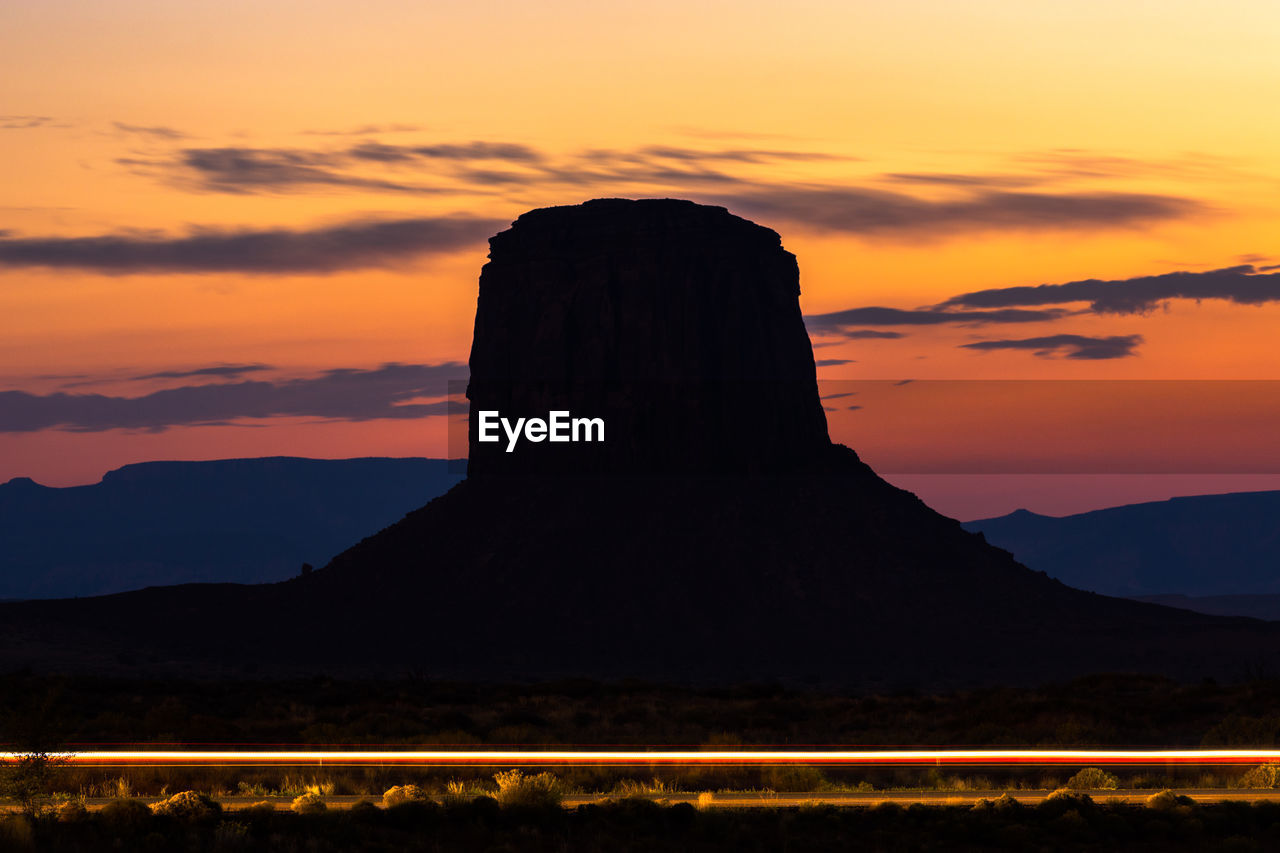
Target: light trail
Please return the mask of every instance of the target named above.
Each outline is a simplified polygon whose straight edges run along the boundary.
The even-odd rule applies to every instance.
[[[516,766],[783,765],[857,766],[930,765],[1000,766],[1069,765],[1223,765],[1280,762],[1280,749],[1194,750],[968,750],[964,749],[843,751],[807,750],[734,751],[450,750],[419,751],[395,750],[290,751],[163,750],[105,751],[94,750],[56,753],[52,756],[73,765],[92,766],[319,766],[327,765]],[[23,753],[0,753],[0,764],[22,760]]]

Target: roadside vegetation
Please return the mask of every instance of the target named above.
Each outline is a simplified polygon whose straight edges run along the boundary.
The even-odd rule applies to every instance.
[[[208,808],[197,795],[183,796],[173,808],[150,807],[135,799],[119,799],[98,810],[67,808],[38,815],[0,816],[0,851],[136,850],[141,851],[393,851],[488,850],[555,851],[745,851],[858,849],[925,850],[1265,851],[1280,846],[1280,804],[1194,804],[1167,791],[1154,794],[1143,804],[1119,804],[1066,790],[1037,805],[1025,805],[1006,795],[970,806],[881,806],[849,809],[818,805],[771,809],[734,809],[688,804],[665,805],[648,799],[620,798],[601,804],[567,809],[554,802],[504,799],[481,795],[444,801],[409,799],[382,806],[369,799],[343,811],[324,808],[323,799],[309,793],[291,807],[266,803],[232,810]]]
[[[1127,789],[1280,787],[1280,766],[995,769],[991,768],[668,766],[555,768],[555,777],[518,770],[506,787],[492,776],[496,768],[352,767],[348,768],[194,767],[87,768],[61,765],[54,757],[61,744],[166,745],[380,746],[389,748],[662,745],[729,750],[748,743],[780,747],[949,745],[988,746],[1153,746],[1158,747],[1273,746],[1280,742],[1280,681],[1185,685],[1158,679],[1100,677],[1035,689],[988,689],[939,694],[858,695],[769,686],[699,689],[632,683],[568,682],[526,685],[472,685],[414,679],[379,682],[346,682],[321,679],[233,684],[49,678],[21,674],[0,676],[0,740],[27,756],[19,766],[0,768],[0,797],[31,815],[86,800],[170,797],[181,791],[256,800],[363,795],[377,801],[398,786],[404,799],[455,803],[483,797],[535,801],[586,793],[657,799],[676,793],[770,792],[1055,790],[1062,787],[1087,792]]]

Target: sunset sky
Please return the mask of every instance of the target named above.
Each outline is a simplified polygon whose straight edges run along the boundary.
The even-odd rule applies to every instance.
[[[825,395],[871,393],[849,381],[898,380],[1064,380],[1056,408],[998,382],[934,383],[933,408],[901,409],[887,389],[876,405],[830,396],[831,432],[944,510],[971,517],[1024,505],[1052,513],[1189,491],[1279,487],[1280,461],[1268,455],[1277,415],[1269,385],[1237,380],[1280,380],[1280,114],[1280,7],[1273,2],[898,0],[894,2],[365,2],[202,0],[17,0],[0,5],[0,477],[29,476],[46,485],[84,484],[129,461],[289,454],[321,457],[446,455],[442,396],[448,379],[464,378],[485,239],[527,209],[603,196],[676,196],[719,205],[777,230],[800,263],[803,301]],[[1011,466],[995,464],[1012,444],[1041,441]]]

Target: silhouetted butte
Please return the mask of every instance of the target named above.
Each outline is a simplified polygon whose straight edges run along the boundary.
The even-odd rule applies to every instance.
[[[1032,682],[1099,671],[1145,671],[1189,678],[1245,676],[1280,652],[1280,630],[1264,623],[1206,616],[1076,591],[1027,568],[876,475],[848,448],[828,441],[811,350],[801,319],[797,267],[776,233],[719,209],[678,200],[607,200],[529,212],[491,240],[490,258],[481,275],[471,365],[471,473],[451,491],[348,550],[311,576],[271,587],[157,590],[93,601],[11,606],[3,611],[104,643],[108,636],[144,668],[160,637],[174,638],[168,653],[198,668],[234,672],[248,660],[261,671],[379,672],[494,679],[577,675],[706,681],[791,680],[870,687]],[[479,444],[475,431],[477,411],[543,417],[555,408],[585,415],[605,413],[604,444]]]

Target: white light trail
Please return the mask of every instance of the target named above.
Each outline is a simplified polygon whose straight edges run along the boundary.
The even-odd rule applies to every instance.
[[[1280,762],[1280,748],[1215,750],[1103,750],[1099,749],[1045,750],[1027,749],[999,750],[963,749],[843,751],[839,750],[695,751],[648,750],[634,751],[554,750],[442,750],[424,751],[390,750],[365,751],[355,750],[151,750],[111,751],[93,750],[57,753],[55,757],[75,765],[258,765],[262,766],[410,764],[424,766],[472,765],[491,766],[613,765],[698,765],[715,764],[738,765],[1013,765],[1234,764]],[[23,753],[0,753],[0,764],[22,760]]]

